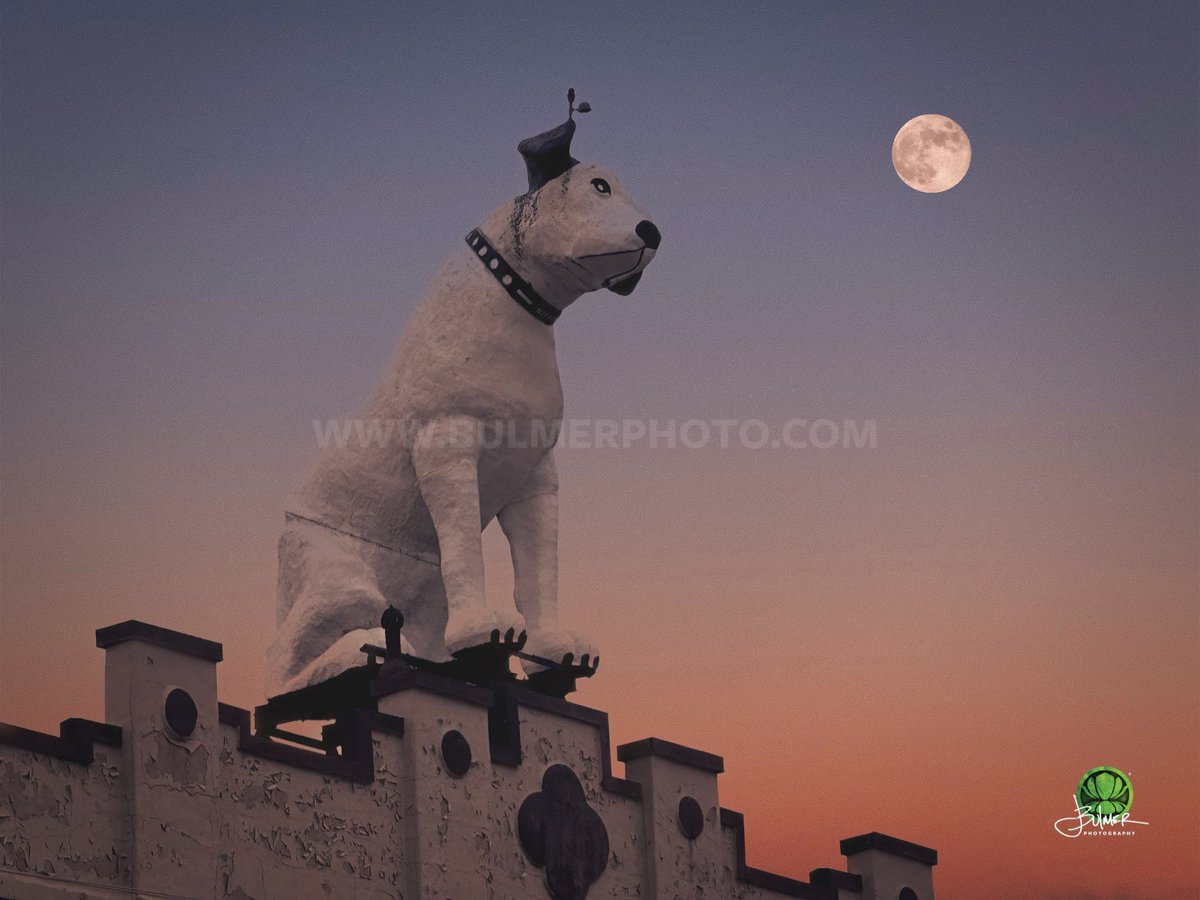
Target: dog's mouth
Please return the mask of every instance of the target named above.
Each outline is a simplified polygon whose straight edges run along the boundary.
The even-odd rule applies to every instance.
[[[642,276],[642,271],[635,274],[613,284],[606,285],[607,289],[621,296],[629,296],[635,289]]]
[[[645,268],[654,257],[655,249],[646,246],[624,250],[586,255],[571,261],[594,277],[600,279],[600,286],[623,296],[628,296],[634,291]]]

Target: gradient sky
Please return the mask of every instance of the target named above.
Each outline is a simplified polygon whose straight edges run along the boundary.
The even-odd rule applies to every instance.
[[[442,259],[499,202],[524,190],[517,141],[562,121],[568,85],[594,106],[575,136],[574,155],[611,166],[662,228],[664,246],[633,297],[584,297],[556,325],[569,417],[876,420],[875,450],[562,449],[562,602],[568,618],[598,638],[605,666],[575,698],[610,711],[615,741],[656,735],[725,755],[722,804],[746,812],[750,863],[801,877],[813,866],[838,865],[837,839],[876,829],[939,848],[936,882],[942,900],[1194,898],[1200,890],[1195,851],[1200,830],[1200,526],[1198,8],[1194,2],[475,4],[5,3],[0,6],[0,719],[51,731],[64,716],[102,716],[102,660],[93,629],[134,617],[224,642],[221,699],[246,707],[262,701],[262,656],[273,627],[275,548],[286,497],[316,447],[312,421],[354,414]],[[921,195],[899,182],[888,158],[895,130],[921,112],[950,115],[970,134],[974,163],[962,184],[944,195]],[[1131,772],[1142,829],[1132,840],[1066,840],[1053,832],[1083,771],[1105,763]],[[489,597],[502,604],[512,587],[502,543],[488,530]]]

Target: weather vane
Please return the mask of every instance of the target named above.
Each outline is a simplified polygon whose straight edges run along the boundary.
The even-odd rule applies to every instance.
[[[576,93],[574,88],[569,88],[567,95],[569,107],[569,114],[568,119],[573,121],[573,114],[577,111],[583,114],[590,112],[592,108],[588,102],[580,102],[578,106],[574,104]]]

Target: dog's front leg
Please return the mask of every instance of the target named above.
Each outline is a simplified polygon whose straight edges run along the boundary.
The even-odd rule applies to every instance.
[[[557,473],[552,453],[547,452],[516,499],[505,506],[498,514],[500,525],[509,543],[514,572],[514,598],[517,608],[525,620],[529,634],[527,653],[558,661],[570,652],[577,663],[585,652],[594,656],[595,650],[590,641],[580,635],[560,629],[558,621],[558,530]]]
[[[441,571],[447,602],[446,646],[451,653],[487,643],[496,636],[504,637],[510,629],[516,636],[525,626],[514,613],[488,609],[485,598],[480,506],[478,482],[479,438],[475,420],[465,417],[448,417],[429,424],[419,431],[412,451],[413,464],[422,496],[430,513],[438,538]]]
[[[557,474],[552,454],[547,452],[517,497],[499,511],[498,520],[509,543],[514,572],[514,598],[517,608],[525,619],[530,636],[535,636],[557,628],[558,527]]]

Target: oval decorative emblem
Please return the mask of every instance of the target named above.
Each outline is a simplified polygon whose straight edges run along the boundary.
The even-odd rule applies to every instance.
[[[164,702],[164,715],[166,723],[173,734],[177,737],[186,739],[193,734],[198,720],[198,709],[192,697],[184,689],[176,688],[169,692]]]
[[[550,896],[556,900],[584,900],[590,887],[600,876],[607,866],[609,851],[607,830],[600,816],[588,805],[579,779],[568,766],[557,764],[547,769],[542,779],[542,791],[527,796],[518,813],[518,836],[523,849],[533,864],[546,870],[546,883]]]
[[[472,760],[472,751],[469,743],[463,734],[456,730],[450,730],[444,734],[441,743],[441,754],[446,770],[453,776],[457,778],[463,777],[469,771]]]
[[[690,796],[684,796],[680,801],[678,807],[678,821],[681,832],[690,841],[694,841],[704,830],[704,818],[703,811],[697,800]]]

